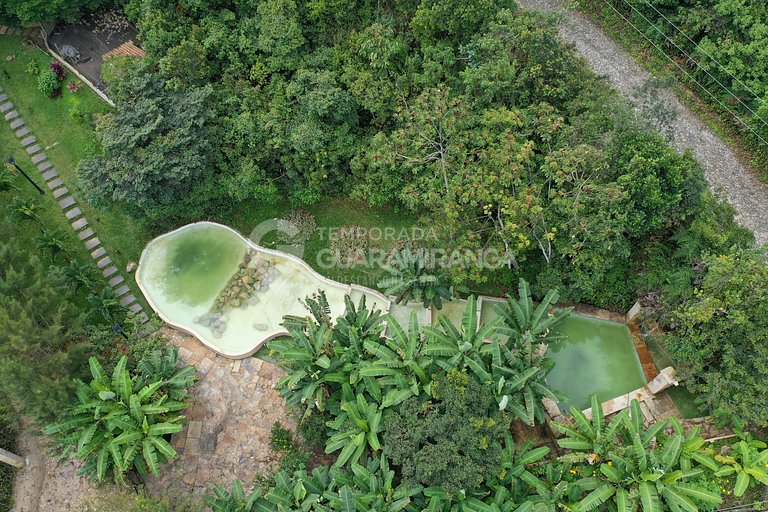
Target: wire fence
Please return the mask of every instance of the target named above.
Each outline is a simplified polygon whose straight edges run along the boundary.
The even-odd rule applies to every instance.
[[[601,0],[605,4],[639,34],[659,53],[672,63],[675,67],[735,120],[740,125],[747,130],[768,149],[768,141],[749,123],[743,119],[741,115],[730,108],[719,97],[681,65],[673,56],[669,54],[640,27],[624,14],[609,0]],[[708,76],[726,95],[731,97],[748,112],[756,123],[768,129],[768,122],[744,101],[701,64],[690,52],[683,48],[655,23],[651,20],[629,0],[620,0],[643,20],[653,32],[657,33],[662,39],[673,47],[699,70]],[[748,92],[753,96],[752,101],[768,106],[765,100],[761,98],[741,80],[730,72],[724,65],[707,52],[687,34],[662,13],[646,0],[642,0],[644,4],[648,6],[661,16],[663,20],[669,24],[675,32],[681,34],[685,39],[694,44],[694,50],[702,54],[736,81]]]

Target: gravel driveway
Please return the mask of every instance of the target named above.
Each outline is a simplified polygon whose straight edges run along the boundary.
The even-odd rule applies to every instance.
[[[704,169],[706,178],[719,197],[728,201],[737,211],[736,219],[739,223],[754,232],[757,242],[761,244],[768,242],[768,189],[736,156],[726,143],[718,138],[710,128],[668,91],[662,90],[661,94],[664,102],[677,112],[675,119],[671,121],[669,135],[673,144],[681,151],[688,149]],[[583,15],[573,10],[568,10],[560,27],[560,34],[568,42],[573,44],[577,53],[585,58],[595,73],[608,79],[618,91],[637,106],[642,100],[639,91],[652,75],[643,69],[619,46]],[[520,6],[527,9],[562,13],[564,8],[561,0],[516,0]],[[635,30],[628,26],[627,30]]]

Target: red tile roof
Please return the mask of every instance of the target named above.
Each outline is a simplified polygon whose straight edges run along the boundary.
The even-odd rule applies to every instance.
[[[145,54],[144,50],[135,45],[132,41],[128,41],[113,49],[103,55],[103,59],[104,58],[117,55],[126,55],[135,57],[140,58],[144,56]]]

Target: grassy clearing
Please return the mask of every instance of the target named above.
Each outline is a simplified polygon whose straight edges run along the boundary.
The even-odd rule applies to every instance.
[[[107,111],[109,107],[83,85],[77,93],[70,93],[66,85],[75,78],[67,76],[60,97],[53,99],[47,98],[37,89],[37,76],[26,72],[31,63],[35,62],[41,71],[49,67],[52,58],[38,48],[24,44],[21,37],[4,36],[0,38],[0,56],[3,62],[0,84],[8,95],[62,178],[118,268],[124,268],[127,263],[138,258],[146,236],[128,214],[116,206],[100,209],[90,207],[86,202],[87,194],[77,186],[76,169],[80,161],[98,151],[98,142],[91,124],[94,115]],[[17,180],[18,190],[4,194],[2,202],[8,205],[14,196],[33,197],[42,204],[41,221],[49,229],[61,229],[65,234],[73,257],[84,262],[90,261],[89,254],[78,240],[49,191],[42,198],[20,176]],[[0,130],[0,144],[3,160],[12,154],[20,166],[43,188],[47,189],[40,174],[24,151],[7,123],[3,121]],[[19,226],[24,237],[39,232],[38,226]],[[16,56],[11,62],[4,59],[10,55]],[[136,287],[133,294],[140,296]],[[8,215],[5,210],[0,215]]]
[[[744,128],[735,122],[728,114],[721,114],[708,104],[699,93],[700,89],[693,83],[663,54],[632,28],[612,9],[601,0],[577,0],[577,7],[615,41],[621,45],[626,52],[630,54],[639,65],[658,78],[674,77],[674,92],[678,98],[713,130],[717,136],[724,140],[739,157],[744,165],[748,166],[762,181],[768,183],[768,170],[755,168],[755,155],[739,130]]]

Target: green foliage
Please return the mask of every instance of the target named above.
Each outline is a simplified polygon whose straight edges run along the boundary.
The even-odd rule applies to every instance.
[[[742,497],[748,487],[752,487],[759,484],[768,485],[768,472],[766,468],[768,464],[768,444],[756,438],[750,432],[744,432],[742,422],[736,419],[734,429],[740,439],[730,447],[730,453],[716,455],[715,459],[724,465],[714,474],[720,478],[727,477],[735,478],[735,483],[733,491],[735,497]]]
[[[53,21],[60,21],[74,22],[81,17],[83,9],[96,9],[104,4],[115,3],[111,0],[55,0],[51,1],[7,0],[0,7],[0,20],[28,25],[40,22]]]
[[[433,306],[438,309],[442,309],[442,300],[452,300],[453,296],[452,286],[440,270],[430,267],[427,260],[428,252],[424,249],[413,252],[410,246],[406,246],[404,249],[392,255],[392,264],[384,268],[390,275],[378,282],[378,287],[383,288],[386,295],[396,295],[395,304],[409,303],[409,301],[422,302],[425,308]]]
[[[210,87],[190,87],[180,91],[167,91],[162,80],[141,69],[131,73],[120,86],[120,93],[115,97],[119,107],[113,112],[104,115],[98,122],[103,154],[81,162],[78,172],[93,194],[141,207],[169,203],[188,194],[201,184],[216,156],[209,139],[209,125],[213,115],[209,103],[212,93]]]
[[[671,354],[680,378],[691,391],[699,394],[706,409],[719,417],[726,419],[737,416],[762,426],[768,425],[764,396],[764,384],[767,377],[765,348],[766,343],[768,300],[768,270],[764,252],[735,250],[727,254],[705,258],[706,272],[693,298],[679,309],[675,317],[676,328],[667,339],[666,344]]]
[[[420,484],[426,487],[442,487],[449,495],[473,491],[497,472],[501,464],[502,440],[509,427],[509,418],[495,407],[485,387],[467,373],[452,369],[445,377],[433,383],[431,401],[425,402],[420,398],[412,398],[404,402],[397,413],[391,415],[385,420],[383,440],[390,451],[390,459],[400,467],[403,480],[407,482]]]
[[[21,241],[11,234],[8,224],[0,223],[0,294],[0,392],[4,398],[5,412],[13,418],[27,417],[37,421],[55,420],[63,405],[70,402],[74,388],[70,379],[82,375],[82,366],[87,358],[90,347],[76,336],[84,320],[70,289],[57,279],[50,276],[38,258],[28,249],[21,249]]]
[[[668,421],[659,421],[646,428],[639,403],[633,399],[630,409],[624,409],[609,421],[605,420],[599,401],[593,395],[590,419],[575,407],[570,407],[574,425],[551,424],[553,428],[566,436],[557,441],[558,445],[571,451],[559,460],[575,464],[575,472],[581,476],[578,485],[589,493],[582,497],[578,505],[579,510],[604,510],[634,510],[639,507],[645,512],[687,510],[694,512],[719,504],[722,500],[719,495],[698,484],[696,480],[708,470],[713,471],[718,467],[711,455],[711,450],[703,447],[705,442],[694,428],[686,437],[677,419],[672,421],[675,431],[672,435],[663,435]]]
[[[310,454],[299,445],[297,443],[292,432],[286,429],[277,421],[272,427],[270,433],[269,445],[272,450],[280,455],[280,470],[292,473],[297,470],[306,469]]]
[[[13,495],[14,477],[16,472],[15,468],[7,464],[0,464],[0,512],[10,512],[13,507]],[[0,410],[0,448],[8,451],[12,453],[17,453],[16,445],[17,435],[16,429],[11,422],[5,420]]]
[[[616,8],[673,58],[685,57],[698,65],[686,68],[687,75],[680,74],[680,80],[687,83],[699,92],[694,80],[706,87],[708,93],[701,92],[700,97],[723,115],[725,119],[739,131],[743,130],[743,121],[752,131],[744,132],[749,145],[757,151],[757,163],[764,170],[768,161],[764,140],[768,140],[768,110],[765,103],[768,96],[768,68],[765,49],[768,38],[765,21],[768,17],[768,9],[764,2],[745,2],[730,0],[650,0],[646,2],[632,2],[632,8],[620,2]],[[595,7],[592,0],[582,0],[582,4],[591,9]],[[603,7],[601,2],[593,2]]]
[[[60,90],[62,85],[55,72],[49,69],[41,71],[38,75],[38,88],[46,97],[54,97]]]
[[[184,417],[179,413],[187,407],[184,401],[188,394],[188,388],[195,384],[194,367],[175,368],[176,352],[172,350],[164,356],[158,352],[140,368],[140,373],[131,375],[126,368],[128,358],[124,356],[117,363],[110,379],[95,356],[88,359],[93,380],[87,385],[80,381],[77,390],[77,403],[68,410],[63,421],[50,424],[42,430],[62,448],[62,458],[73,454],[85,462],[78,474],[87,475],[98,482],[110,478],[123,483],[126,472],[134,470],[142,477],[159,475],[160,465],[175,459],[176,452],[164,436],[181,431]]]

